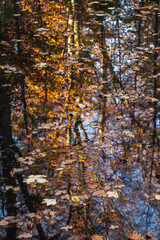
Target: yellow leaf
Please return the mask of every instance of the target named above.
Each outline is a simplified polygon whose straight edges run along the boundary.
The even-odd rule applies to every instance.
[[[79,197],[75,196],[72,196],[71,199],[73,202],[79,202],[80,201]]]

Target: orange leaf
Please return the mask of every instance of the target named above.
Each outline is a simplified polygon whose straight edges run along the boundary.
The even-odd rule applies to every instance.
[[[92,183],[88,185],[88,188],[93,189],[95,189],[99,186],[95,183]]]

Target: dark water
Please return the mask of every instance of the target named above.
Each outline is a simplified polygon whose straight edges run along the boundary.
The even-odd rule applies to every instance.
[[[1,1],[0,22],[1,43],[0,78],[0,142],[1,146],[0,165],[0,239],[9,240],[19,239],[62,240],[126,240],[130,239],[139,240],[149,239],[156,240],[160,239],[160,162],[159,158],[160,122],[159,102],[160,96],[159,65],[159,1],[75,1],[24,1],[18,2],[14,1]]]

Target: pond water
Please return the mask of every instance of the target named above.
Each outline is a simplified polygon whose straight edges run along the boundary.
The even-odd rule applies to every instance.
[[[1,1],[1,50],[0,71],[1,75],[0,92],[0,177],[0,239],[9,240],[25,239],[32,240],[38,239],[43,240],[143,240],[147,239],[160,240],[160,162],[159,158],[160,122],[160,86],[159,75],[160,64],[159,57],[159,1],[109,1],[105,0],[93,1],[46,1],[10,1]]]

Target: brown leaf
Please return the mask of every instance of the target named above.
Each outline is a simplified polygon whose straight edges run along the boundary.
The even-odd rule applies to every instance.
[[[94,183],[92,183],[88,185],[88,188],[92,189],[96,189],[98,186],[98,184]]]
[[[31,238],[33,236],[29,233],[22,233],[24,234],[20,234],[17,238],[22,238],[26,239],[27,238]]]
[[[68,226],[61,227],[62,230],[66,230],[67,231],[72,229],[74,227],[72,226],[66,225]]]
[[[97,235],[96,236],[95,234],[91,236],[91,239],[94,240],[103,240],[103,236]]]
[[[151,233],[147,233],[146,235],[146,239],[149,239],[153,237],[153,234]]]
[[[106,197],[106,192],[105,194],[104,190],[98,190],[94,192],[93,191],[93,196],[100,197]]]
[[[0,226],[4,226],[8,225],[8,222],[4,220],[3,220],[1,221],[0,222]]]
[[[135,231],[131,232],[131,231],[127,233],[128,240],[145,240],[145,238],[140,234],[137,233],[139,232]]]

